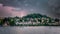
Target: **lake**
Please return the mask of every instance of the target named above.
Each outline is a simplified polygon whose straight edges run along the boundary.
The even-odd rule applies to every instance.
[[[20,26],[16,27],[15,26],[13,27],[0,27],[0,34],[60,34],[60,27],[58,26],[38,26],[32,27],[34,26],[28,27],[18,27]]]

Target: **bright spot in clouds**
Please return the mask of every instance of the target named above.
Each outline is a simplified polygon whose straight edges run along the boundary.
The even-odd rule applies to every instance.
[[[17,8],[9,6],[3,6],[3,4],[0,4],[0,17],[4,17],[2,16],[7,17],[13,17],[17,16],[22,17],[26,15],[27,15],[27,10],[20,10],[20,8]]]
[[[16,11],[12,13],[13,16],[17,16],[22,17],[27,15],[27,11],[23,10],[18,12]]]

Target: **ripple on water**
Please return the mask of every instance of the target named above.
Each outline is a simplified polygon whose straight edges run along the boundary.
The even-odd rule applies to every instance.
[[[35,27],[31,26],[33,27],[0,27],[0,34],[60,34],[60,27],[47,26],[41,26]]]

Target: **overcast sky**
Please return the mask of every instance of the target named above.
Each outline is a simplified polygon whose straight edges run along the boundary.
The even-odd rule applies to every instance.
[[[4,16],[3,17],[7,16],[7,17],[11,16],[15,17],[13,16],[19,16],[20,17],[24,16],[28,14],[35,13],[39,13],[44,15],[48,15],[48,16],[60,18],[60,0],[0,0],[0,16]]]

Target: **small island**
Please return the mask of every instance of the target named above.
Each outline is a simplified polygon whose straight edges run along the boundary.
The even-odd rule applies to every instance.
[[[57,18],[52,18],[48,16],[39,14],[34,14],[36,13],[32,14],[29,14],[25,16],[21,17],[15,16],[17,17],[8,17],[2,18],[1,16],[0,21],[0,25],[3,26],[60,26],[60,20]]]

